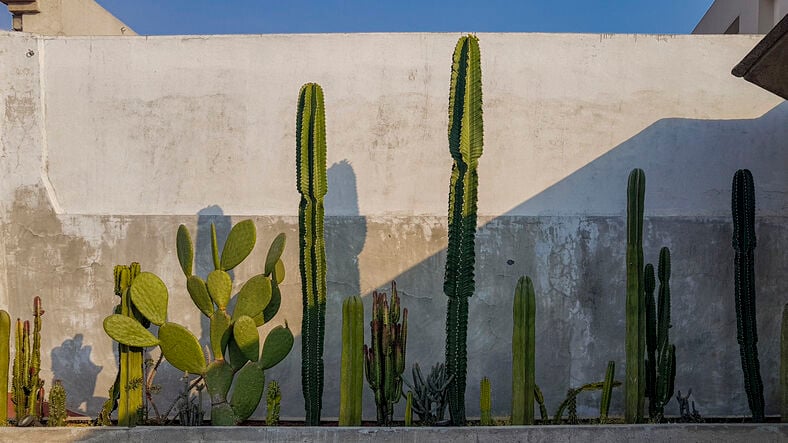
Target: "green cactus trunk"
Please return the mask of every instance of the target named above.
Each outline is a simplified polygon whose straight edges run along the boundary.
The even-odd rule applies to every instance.
[[[479,42],[477,37],[470,35],[461,37],[456,45],[453,57],[449,103],[449,126],[448,130],[449,148],[453,161],[449,197],[449,220],[447,258],[444,285],[444,292],[448,298],[446,333],[446,367],[449,375],[453,377],[449,387],[449,407],[452,425],[461,425],[465,423],[465,398],[467,363],[467,342],[468,300],[474,292],[475,243],[478,175],[477,165],[483,149],[482,88]]]
[[[647,326],[646,395],[649,399],[649,415],[651,419],[658,422],[662,420],[664,413],[664,407],[673,396],[676,366],[675,355],[675,346],[669,343],[670,313],[670,290],[669,286],[670,270],[670,253],[668,247],[663,247],[660,251],[658,270],[658,276],[660,283],[659,293],[657,302],[654,301],[654,273],[652,264],[646,265],[644,276],[647,312]]]
[[[30,328],[30,322],[17,319],[16,336],[16,353],[14,358],[12,387],[13,391],[13,402],[15,406],[15,412],[17,421],[29,415],[37,419],[41,418],[38,401],[44,382],[39,378],[40,366],[40,346],[41,318],[44,314],[40,297],[36,296],[33,302],[34,325],[32,334]]]
[[[360,426],[362,421],[362,397],[364,370],[364,318],[362,298],[354,295],[346,298],[343,304],[342,344],[340,383],[340,401],[339,426]]]
[[[144,380],[144,349],[140,347],[130,346],[119,344],[119,353],[120,363],[119,367],[120,375],[119,383],[120,389],[118,405],[118,426],[135,427],[141,421],[143,412]],[[140,264],[135,262],[129,266],[119,265],[114,267],[115,287],[115,294],[121,297],[120,314],[133,319],[138,322],[143,323],[145,319],[133,307],[130,294],[131,283],[140,272]]]
[[[55,380],[49,394],[49,416],[47,422],[47,426],[54,427],[61,427],[66,425],[67,411],[66,407],[67,395],[65,390],[60,380]]]
[[[325,120],[324,101],[322,88],[318,84],[310,83],[303,85],[299,94],[296,127],[296,139],[297,187],[301,197],[299,208],[299,252],[303,302],[302,343],[302,387],[305,401],[306,423],[309,427],[320,425],[323,384],[323,353],[325,326],[326,288],[326,264],[323,225],[324,214],[323,199],[327,191]]]
[[[374,394],[377,412],[377,419],[379,425],[390,425],[393,421],[393,411],[396,404],[401,399],[403,381],[402,377],[405,367],[406,344],[407,340],[407,322],[408,312],[406,308],[402,310],[402,320],[400,324],[400,300],[398,296],[395,282],[392,282],[391,304],[386,300],[386,293],[373,292],[373,298],[372,319],[370,323],[371,331],[371,346],[364,345],[363,351],[365,356],[365,373],[368,383]]]
[[[780,371],[781,401],[781,421],[784,423],[788,423],[788,304],[784,305],[781,328],[781,348]]]
[[[0,387],[3,395],[0,399],[0,426],[6,426],[8,417],[7,402],[7,396],[9,376],[10,350],[10,337],[11,319],[9,313],[0,309]]]
[[[404,422],[405,426],[409,427],[413,426],[413,391],[408,391],[406,398],[406,402]]]
[[[630,423],[637,423],[642,422],[645,391],[645,378],[646,318],[644,280],[643,275],[644,271],[642,238],[644,209],[645,179],[644,172],[640,169],[633,169],[629,176],[627,191],[627,232],[626,267],[626,346],[625,422]]]
[[[737,170],[734,176],[732,196],[733,236],[732,244],[735,252],[735,301],[737,320],[737,340],[739,344],[745,387],[752,416],[757,423],[764,420],[764,408],[763,385],[760,373],[757,345],[756,305],[754,261],[754,250],[756,246],[755,223],[755,202],[753,177],[748,169]]]
[[[615,361],[609,361],[603,386],[600,407],[600,424],[605,424],[607,421],[610,403],[612,396],[612,392],[615,373]]]
[[[483,377],[480,383],[480,426],[493,426],[491,411],[492,404],[491,403],[491,386],[489,378]]]
[[[518,282],[514,297],[513,312],[512,356],[513,360],[512,375],[512,425],[534,425],[535,358],[535,292],[530,277],[521,277]]]

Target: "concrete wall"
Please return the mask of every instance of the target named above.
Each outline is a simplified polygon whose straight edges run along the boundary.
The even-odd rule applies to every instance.
[[[8,5],[9,12],[13,14],[13,30],[43,35],[61,36],[88,35],[137,35],[134,31],[93,0],[37,0],[33,1],[17,0],[5,0],[1,2]]]
[[[197,273],[209,271],[209,222],[217,222],[221,239],[233,221],[253,217],[261,244],[235,273],[237,283],[260,271],[266,248],[277,232],[288,233],[283,309],[274,324],[287,320],[298,336],[301,314],[298,265],[294,143],[295,104],[301,83],[318,81],[326,91],[329,193],[326,198],[328,282],[324,417],[338,415],[340,306],[344,296],[361,293],[369,315],[369,294],[396,279],[411,320],[407,362],[428,367],[443,357],[445,298],[441,291],[446,242],[446,202],[451,163],[446,138],[450,57],[458,34],[390,34],[87,38],[43,38],[0,33],[0,141],[3,157],[0,190],[0,303],[15,316],[28,316],[33,294],[44,299],[43,377],[64,379],[71,407],[94,415],[116,374],[115,349],[100,327],[114,305],[112,266],[136,260],[161,276],[171,289],[170,316],[206,339],[207,325],[189,300],[174,251],[175,231],[184,222],[197,240]],[[537,289],[537,377],[552,413],[568,387],[602,379],[607,360],[616,360],[618,377],[623,380],[625,187],[629,169],[640,166],[647,174],[645,260],[655,262],[661,245],[672,248],[673,337],[678,353],[677,389],[692,389],[699,412],[712,416],[747,413],[736,339],[730,219],[730,180],[736,168],[749,167],[756,178],[758,247],[756,257],[761,360],[768,414],[778,413],[779,322],[786,288],[786,154],[788,150],[788,107],[774,96],[728,73],[758,39],[748,36],[481,34],[485,109],[485,152],[480,162],[477,292],[470,302],[468,405],[470,415],[478,414],[478,380],[485,375],[492,378],[494,414],[508,415],[511,377],[511,298],[518,276],[531,274]],[[300,337],[291,355],[267,375],[283,384],[283,416],[304,416],[300,384]],[[165,365],[156,379],[166,387],[158,403],[169,405],[180,386],[178,372]],[[591,394],[579,400],[579,413],[595,416],[599,398]],[[365,390],[365,417],[374,418],[373,399]],[[623,390],[617,389],[612,408],[620,413]]]
[[[788,13],[788,0],[715,0],[715,1],[692,32],[694,34],[721,34],[725,33],[754,34],[765,34]],[[737,24],[733,25],[735,20],[739,20]],[[734,29],[731,29],[732,24]]]

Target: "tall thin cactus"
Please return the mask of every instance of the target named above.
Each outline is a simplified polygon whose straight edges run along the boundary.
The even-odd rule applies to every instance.
[[[646,322],[645,295],[643,279],[644,265],[642,240],[645,186],[645,175],[642,169],[633,169],[629,175],[627,191],[627,235],[626,258],[626,336],[625,419],[627,423],[637,423],[642,421],[645,391],[645,374]]]
[[[452,424],[462,426],[465,422],[465,398],[467,363],[467,340],[468,300],[474,292],[475,243],[478,175],[477,165],[483,149],[482,88],[479,42],[477,36],[470,35],[459,38],[453,56],[449,104],[449,126],[448,130],[449,150],[453,159],[449,198],[449,217],[447,258],[444,285],[444,292],[448,298],[446,333],[446,368],[452,380],[449,386],[449,408]]]
[[[519,279],[515,292],[513,308],[513,324],[512,347],[513,358],[512,377],[512,425],[534,425],[535,358],[535,296],[533,284],[530,278],[526,276]]]
[[[355,295],[346,298],[343,304],[342,345],[340,380],[340,399],[339,426],[360,426],[362,419],[362,402],[364,371],[364,317],[362,300],[359,296]]]
[[[39,404],[40,390],[43,386],[43,380],[39,379],[40,365],[40,346],[41,318],[44,314],[40,297],[36,296],[33,303],[33,310],[34,320],[32,334],[30,330],[30,321],[17,319],[16,336],[16,350],[13,367],[13,400],[15,407],[16,422],[29,415],[37,419],[41,418]]]
[[[647,314],[647,326],[646,395],[649,399],[649,416],[652,420],[661,421],[664,413],[664,407],[673,396],[676,367],[675,346],[669,342],[670,316],[670,289],[669,285],[670,271],[670,253],[668,247],[663,247],[660,251],[658,267],[659,293],[656,305],[654,299],[654,290],[655,284],[653,266],[649,263],[645,268],[645,283]]]
[[[764,408],[763,385],[761,377],[757,346],[756,301],[754,274],[754,250],[756,246],[755,223],[755,201],[753,177],[749,170],[741,169],[735,173],[733,181],[732,199],[733,233],[732,245],[735,252],[735,302],[737,321],[737,340],[739,344],[746,393],[750,410],[755,421],[764,421]]]
[[[305,401],[306,423],[309,427],[320,425],[323,384],[323,357],[326,298],[326,265],[323,223],[324,215],[323,199],[327,191],[325,119],[323,90],[318,84],[309,83],[302,86],[299,94],[296,127],[297,188],[301,196],[299,210],[299,258],[303,299],[302,348],[302,387]]]
[[[144,348],[119,344],[119,383],[118,426],[134,426],[141,420],[143,411],[144,365]],[[116,265],[114,269],[115,294],[122,299],[119,305],[119,314],[132,319],[146,327],[150,325],[134,306],[131,300],[130,290],[132,282],[140,272],[140,264],[135,262],[128,266],[122,265]]]
[[[2,392],[2,396],[0,396],[0,426],[6,426],[8,415],[6,394],[8,389],[9,366],[10,358],[10,332],[11,322],[10,315],[4,310],[0,310],[0,392]]]

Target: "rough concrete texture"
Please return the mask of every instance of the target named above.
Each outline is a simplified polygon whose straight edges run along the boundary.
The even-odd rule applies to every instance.
[[[374,428],[300,427],[216,427],[212,428],[178,427],[94,428],[0,428],[0,438],[10,441],[60,442],[67,441],[94,442],[116,442],[143,443],[153,441],[183,442],[220,441],[247,442],[269,441],[298,443],[305,442],[368,442],[383,443],[449,441],[461,443],[475,443],[481,441],[492,443],[577,441],[590,443],[601,442],[640,442],[649,443],[679,441],[690,441],[700,443],[752,442],[767,443],[779,443],[788,440],[788,425],[783,424],[737,425],[710,425],[629,425],[607,426],[528,426],[452,428]]]
[[[279,231],[288,234],[283,308],[274,325],[287,320],[297,336],[293,354],[266,375],[282,384],[282,416],[304,417],[300,385],[300,287],[298,265],[294,143],[295,100],[301,83],[318,80],[327,92],[329,192],[326,198],[328,275],[324,417],[337,417],[342,297],[361,293],[369,316],[372,292],[396,278],[409,318],[408,362],[430,366],[443,357],[445,298],[441,292],[446,242],[446,202],[451,161],[446,148],[446,114],[450,56],[458,34],[400,34],[118,38],[41,38],[0,33],[0,174],[0,304],[14,316],[29,317],[33,294],[44,302],[43,379],[62,378],[72,409],[95,415],[116,375],[116,350],[100,326],[114,305],[112,266],[137,261],[163,278],[171,291],[169,319],[187,325],[205,341],[208,325],[188,298],[173,246],[177,225],[186,223],[197,243],[197,274],[210,270],[208,226],[215,221],[222,239],[232,223],[251,216],[258,227],[258,247],[235,274],[237,284],[260,271],[268,244]],[[507,416],[510,399],[511,295],[519,275],[532,275],[537,290],[537,378],[552,414],[568,388],[603,378],[607,360],[616,360],[619,380],[624,374],[624,221],[626,176],[631,167],[642,167],[647,174],[645,260],[655,262],[661,245],[672,250],[673,340],[677,347],[677,390],[692,389],[697,409],[706,416],[747,414],[736,339],[730,220],[730,180],[736,168],[750,167],[756,180],[758,246],[755,257],[761,361],[768,415],[778,413],[779,321],[786,287],[788,107],[763,90],[729,75],[730,69],[757,41],[757,37],[601,35],[481,34],[485,103],[485,153],[480,162],[479,232],[477,239],[477,291],[470,304],[468,414],[478,415],[478,380],[485,375],[492,379],[494,416]],[[165,363],[155,380],[165,388],[156,401],[162,410],[178,395],[180,374]],[[579,415],[596,416],[599,398],[591,393],[578,399]],[[372,395],[365,389],[365,418],[374,418]],[[621,413],[622,390],[614,390],[613,413]],[[673,401],[666,412],[678,413]]]

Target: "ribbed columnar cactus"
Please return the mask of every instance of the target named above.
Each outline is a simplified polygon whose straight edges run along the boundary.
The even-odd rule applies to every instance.
[[[9,314],[4,310],[0,310],[0,387],[3,393],[7,392],[8,386],[10,355],[10,335],[11,319]],[[7,401],[2,401],[0,397],[0,426],[6,426],[8,415],[7,405]]]
[[[141,420],[143,411],[144,379],[144,348],[119,344],[119,363],[118,384],[119,388],[118,409],[118,426],[134,426]],[[115,308],[115,313],[122,315],[139,323],[145,328],[150,327],[150,322],[146,320],[132,302],[130,293],[131,283],[141,271],[139,263],[133,262],[129,266],[119,265],[114,266],[115,295],[119,296],[121,300],[120,304]]]
[[[482,86],[479,40],[475,35],[462,36],[457,43],[453,56],[448,113],[449,117],[448,137],[449,147],[453,162],[449,194],[447,258],[443,291],[448,298],[446,329],[446,368],[452,380],[449,386],[449,408],[452,424],[462,426],[465,422],[465,398],[467,363],[467,340],[468,300],[474,293],[475,244],[478,176],[477,165],[483,150]]]
[[[325,117],[323,89],[317,84],[309,83],[302,86],[299,94],[296,125],[296,148],[297,188],[301,196],[299,208],[299,257],[303,301],[302,340],[302,388],[305,401],[306,425],[311,426],[320,425],[323,385],[323,357],[326,298],[326,266],[324,232],[323,226],[324,216],[323,199],[327,191]]]
[[[603,386],[600,407],[600,423],[603,424],[607,422],[610,403],[612,396],[612,392],[615,373],[615,361],[609,361],[607,367],[606,374]]]
[[[54,427],[61,427],[66,425],[67,411],[66,406],[67,394],[60,380],[54,380],[53,385],[49,393],[49,414],[47,422],[47,426]]]
[[[515,291],[513,309],[512,355],[513,360],[512,373],[512,425],[534,425],[535,358],[535,294],[533,284],[529,276],[520,277]]]
[[[781,401],[781,421],[784,423],[788,422],[788,304],[784,305],[781,328],[781,348],[780,371]]]
[[[279,425],[281,401],[281,392],[280,387],[277,381],[273,380],[268,384],[266,396],[266,426],[275,426]]]
[[[130,294],[132,303],[147,320],[159,327],[157,338],[136,320],[117,314],[104,319],[104,329],[111,338],[127,346],[149,347],[159,345],[167,361],[181,371],[202,376],[212,402],[211,421],[213,425],[234,425],[246,420],[256,409],[262,397],[265,384],[264,371],[280,362],[292,348],[293,336],[287,326],[277,326],[270,331],[261,352],[257,328],[270,321],[277,312],[282,299],[278,286],[284,277],[284,267],[280,257],[285,247],[285,237],[282,233],[273,241],[266,258],[264,272],[251,278],[243,284],[235,297],[234,309],[230,312],[227,308],[233,297],[233,281],[228,272],[242,262],[253,249],[256,241],[256,230],[251,220],[245,220],[235,225],[230,232],[220,256],[215,228],[212,224],[212,250],[215,268],[205,280],[192,274],[194,253],[189,230],[181,224],[176,240],[179,263],[186,277],[187,289],[196,307],[210,319],[210,355],[205,355],[197,338],[183,326],[167,321],[168,290],[159,277],[149,272],[141,272],[131,284]],[[234,386],[233,395],[228,395],[231,386]]]
[[[750,409],[755,421],[764,421],[764,408],[763,385],[760,373],[757,345],[756,305],[754,261],[754,250],[756,246],[755,223],[755,201],[753,177],[749,170],[743,168],[735,173],[732,188],[733,239],[735,278],[735,302],[737,321],[737,340],[739,344],[744,379],[744,383]]]
[[[642,169],[633,169],[629,175],[627,191],[627,234],[626,257],[626,342],[625,419],[628,424],[642,422],[645,391],[645,374],[646,322],[645,295],[643,279],[644,265],[642,240],[645,186],[645,175]]]
[[[676,367],[675,352],[675,346],[669,342],[670,314],[670,290],[669,286],[670,270],[670,250],[664,246],[660,251],[658,267],[658,276],[660,284],[658,299],[656,304],[654,298],[654,273],[652,264],[646,264],[644,282],[646,294],[647,314],[647,326],[646,395],[649,399],[649,415],[652,420],[661,421],[664,413],[664,407],[673,396]]]
[[[343,303],[342,348],[340,378],[340,399],[339,426],[360,426],[362,419],[362,402],[364,371],[364,321],[363,304],[360,296],[355,295],[346,298]]]
[[[374,394],[377,411],[377,422],[382,425],[390,425],[393,420],[394,405],[401,399],[403,381],[402,377],[405,367],[406,344],[407,340],[407,309],[403,309],[400,316],[400,300],[397,293],[396,283],[392,281],[391,292],[391,303],[387,302],[386,293],[374,291],[373,298],[372,319],[370,323],[371,331],[371,346],[364,345],[365,363],[365,372],[368,383]]]
[[[40,418],[38,403],[39,391],[43,384],[39,377],[40,367],[40,343],[41,321],[44,311],[41,306],[41,297],[35,296],[33,304],[34,325],[31,338],[30,321],[17,319],[16,334],[16,353],[15,353],[12,385],[13,389],[13,400],[17,422],[28,415],[38,419]]]
[[[491,399],[491,386],[489,378],[483,377],[480,383],[480,426],[493,426],[491,410],[492,408]]]

